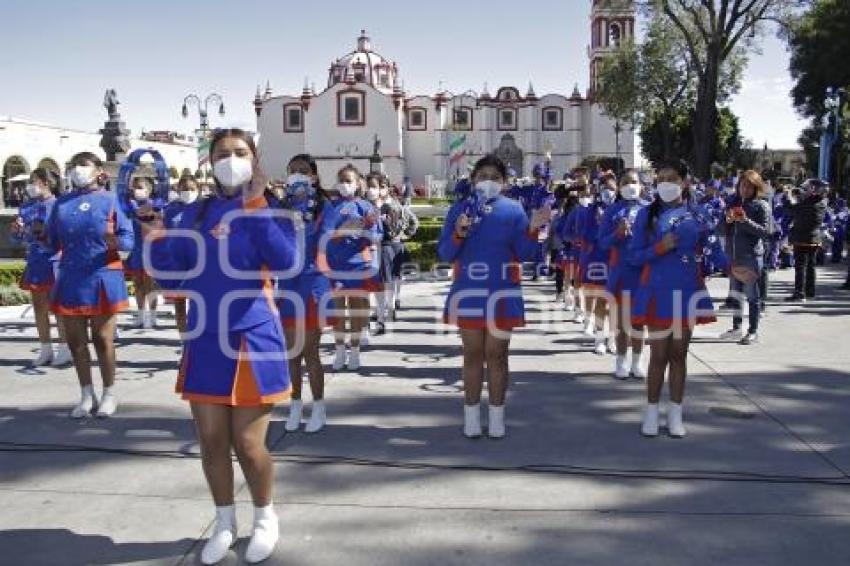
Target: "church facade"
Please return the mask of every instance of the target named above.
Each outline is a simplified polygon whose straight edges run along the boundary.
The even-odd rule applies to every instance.
[[[264,170],[272,177],[284,178],[287,161],[298,153],[310,153],[319,163],[321,177],[328,184],[340,167],[351,162],[365,173],[378,166],[373,158],[377,153],[381,158],[380,168],[397,184],[408,178],[415,187],[465,176],[471,163],[486,153],[497,153],[520,176],[530,175],[534,164],[549,159],[556,175],[561,175],[590,157],[621,157],[628,168],[635,163],[634,134],[627,125],[616,125],[593,101],[593,87],[600,58],[624,40],[634,37],[635,11],[632,0],[593,0],[591,14],[590,83],[584,96],[576,85],[570,93],[536,94],[531,84],[522,89],[508,85],[490,92],[486,85],[481,92],[453,93],[439,89],[434,95],[410,95],[403,91],[398,65],[374,51],[369,37],[362,31],[354,50],[331,63],[326,86],[321,92],[306,84],[300,96],[274,95],[268,85],[264,93],[258,89],[254,102]]]

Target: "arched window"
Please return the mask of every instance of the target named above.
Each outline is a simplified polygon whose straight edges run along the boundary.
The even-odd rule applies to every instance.
[[[618,47],[621,45],[622,37],[622,29],[619,23],[611,23],[609,27],[609,45],[614,47]]]
[[[12,156],[7,159],[3,166],[2,173],[2,201],[0,205],[4,204],[8,207],[17,207],[24,201],[24,188],[28,180],[28,176],[31,171],[29,165],[25,159],[19,156]]]

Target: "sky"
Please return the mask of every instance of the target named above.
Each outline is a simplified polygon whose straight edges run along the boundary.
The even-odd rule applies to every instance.
[[[99,130],[106,116],[102,103],[104,90],[116,88],[123,117],[135,134],[143,129],[190,131],[198,126],[197,113],[185,121],[179,112],[185,95],[219,92],[225,99],[226,117],[212,116],[212,125],[256,128],[252,104],[257,85],[269,81],[275,94],[300,94],[305,78],[323,90],[331,61],[353,50],[360,30],[366,28],[375,50],[397,63],[408,94],[434,94],[442,83],[451,92],[480,91],[486,81],[491,92],[504,85],[517,86],[523,93],[531,80],[537,94],[558,93],[569,95],[577,82],[583,93],[587,86],[590,0],[488,0],[405,2],[394,0],[315,0],[306,3],[289,0],[149,0],[142,2],[91,0],[3,0],[3,25],[0,29],[0,115],[84,130]],[[793,147],[804,123],[795,113],[789,99],[788,55],[780,41],[770,36],[764,41],[762,53],[752,58],[741,93],[734,100],[733,109],[741,118],[743,132],[756,146]]]

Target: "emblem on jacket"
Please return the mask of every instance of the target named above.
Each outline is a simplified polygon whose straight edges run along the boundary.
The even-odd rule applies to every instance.
[[[217,239],[223,239],[228,237],[231,232],[230,225],[218,223],[215,227],[210,230],[210,234]]]

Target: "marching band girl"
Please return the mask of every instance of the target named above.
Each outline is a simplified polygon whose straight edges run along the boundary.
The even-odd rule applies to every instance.
[[[504,409],[508,380],[508,353],[511,330],[525,325],[524,305],[520,287],[522,262],[531,260],[538,249],[538,229],[550,220],[551,211],[545,208],[536,211],[530,222],[520,204],[501,195],[508,177],[504,163],[492,154],[477,161],[472,173],[473,195],[454,204],[449,211],[438,245],[440,260],[454,264],[454,280],[448,295],[444,315],[444,321],[459,328],[463,346],[464,412],[464,435],[471,439],[482,436],[480,405],[484,368],[487,368],[489,399],[488,435],[493,439],[505,436]]]
[[[581,244],[580,266],[587,318],[585,329],[585,334],[593,336],[595,328],[595,340],[594,353],[604,355],[608,350],[615,351],[613,344],[609,345],[605,330],[605,320],[608,314],[608,304],[605,294],[608,276],[608,251],[599,245],[600,226],[607,207],[613,203],[616,197],[615,185],[611,186],[609,181],[594,195],[592,203],[583,209],[577,220],[577,231]]]
[[[684,437],[686,433],[683,421],[682,403],[684,398],[688,350],[694,326],[715,321],[711,298],[706,291],[699,263],[710,229],[709,225],[689,204],[683,192],[683,176],[673,167],[663,167],[658,174],[657,198],[638,213],[627,252],[628,262],[641,270],[640,283],[635,295],[632,320],[635,325],[646,325],[650,331],[650,359],[647,384],[648,403],[641,430],[645,436],[657,437],[659,425],[659,401],[666,373],[669,366],[670,402],[668,409],[668,433],[675,438]],[[721,253],[718,247],[713,253]]]
[[[31,293],[32,306],[40,345],[39,355],[30,365],[37,367],[49,364],[55,367],[70,363],[71,359],[70,351],[64,343],[64,332],[61,317],[57,316],[57,328],[60,342],[54,346],[51,340],[49,309],[49,294],[55,279],[54,273],[58,259],[50,249],[44,245],[45,225],[56,201],[55,195],[59,187],[59,179],[57,174],[44,168],[39,168],[32,171],[26,190],[29,201],[21,209],[20,215],[12,225],[12,236],[27,243],[26,265],[19,287]]]
[[[326,422],[326,410],[324,398],[324,371],[320,357],[320,345],[322,330],[328,324],[327,310],[331,284],[323,271],[328,267],[320,264],[318,252],[321,240],[329,231],[328,221],[331,215],[332,206],[320,184],[317,162],[309,155],[297,155],[289,162],[286,194],[283,200],[284,207],[301,216],[303,224],[305,248],[303,269],[296,277],[280,283],[283,288],[296,294],[303,309],[300,313],[292,298],[281,298],[280,308],[287,344],[295,350],[290,352],[289,365],[292,387],[289,417],[286,424],[286,431],[293,432],[299,429],[303,412],[302,389],[302,360],[306,366],[313,400],[312,411],[304,432],[314,433],[323,429]]]
[[[372,173],[366,176],[366,188],[365,199],[379,212],[379,221],[377,227],[377,231],[380,238],[380,247],[377,259],[379,267],[379,275],[383,290],[374,294],[376,305],[375,313],[376,327],[375,335],[384,335],[386,331],[386,324],[389,307],[387,300],[386,288],[392,286],[392,273],[393,251],[392,247],[383,245],[388,236],[387,218],[383,215],[383,208],[388,196],[385,188],[385,183],[383,175]]]
[[[282,328],[272,293],[272,273],[290,269],[297,264],[293,223],[272,217],[264,191],[267,183],[259,169],[254,139],[240,129],[217,130],[210,143],[210,154],[216,186],[215,194],[186,208],[177,228],[198,232],[200,242],[178,235],[169,236],[160,219],[142,226],[151,245],[151,266],[163,288],[191,291],[198,296],[189,310],[189,330],[197,335],[186,341],[176,389],[190,403],[200,443],[203,467],[216,508],[216,525],[200,556],[203,564],[213,564],[223,559],[237,539],[231,449],[235,451],[250,488],[255,509],[253,531],[245,557],[250,564],[269,558],[279,537],[278,520],[272,505],[273,478],[272,463],[265,441],[273,403],[287,399],[290,387]]]
[[[69,163],[72,191],[57,199],[47,223],[47,248],[52,255],[61,251],[57,279],[51,290],[51,310],[63,319],[67,340],[81,388],[81,399],[71,412],[71,418],[86,418],[97,406],[97,416],[110,417],[116,411],[118,403],[114,393],[115,355],[113,339],[117,313],[128,309],[128,298],[119,252],[129,252],[133,245],[133,230],[131,222],[124,214],[114,194],[105,190],[106,178],[101,160],[94,154],[83,152],[72,157]],[[99,404],[93,390],[88,346],[89,328],[97,355],[104,388]]]
[[[163,211],[163,221],[166,228],[177,228],[181,222],[184,212],[199,198],[200,190],[197,181],[192,176],[184,176],[177,183],[177,198],[168,204]],[[179,293],[164,293],[174,304],[176,326],[181,336],[187,331],[187,299]]]
[[[570,247],[565,259],[564,267],[566,281],[572,280],[574,293],[567,292],[565,305],[568,312],[575,311],[574,321],[579,324],[585,324],[585,316],[583,308],[582,278],[580,261],[582,242],[578,232],[579,220],[584,213],[584,209],[588,207],[591,201],[586,178],[582,177],[577,180],[572,191],[575,196],[575,204],[568,212],[559,230],[562,241]]]
[[[378,228],[378,213],[370,203],[358,196],[362,178],[358,170],[351,164],[338,171],[336,192],[340,197],[329,212],[328,223],[330,235],[324,250],[319,250],[320,260],[328,265],[334,300],[334,327],[336,351],[333,367],[336,372],[346,366],[349,370],[357,370],[360,366],[360,352],[363,330],[368,327],[369,307],[369,294],[382,291],[378,270],[376,247],[379,241]],[[345,342],[346,323],[350,323],[350,353],[347,357]]]
[[[154,280],[145,270],[143,264],[143,238],[140,223],[150,220],[155,211],[161,210],[162,203],[153,201],[153,184],[150,179],[143,177],[134,177],[132,183],[132,192],[130,205],[133,212],[131,216],[134,224],[134,246],[124,264],[125,274],[129,274],[133,280],[138,312],[135,327],[149,329],[156,327],[156,313],[158,298],[154,293]],[[150,295],[152,300],[147,301]]]
[[[598,241],[600,248],[608,251],[608,279],[606,287],[609,299],[613,301],[610,319],[611,331],[616,341],[616,354],[615,377],[622,380],[629,377],[642,378],[646,377],[640,361],[643,348],[643,327],[632,328],[630,317],[632,300],[639,285],[640,269],[626,261],[626,251],[632,238],[634,224],[638,214],[643,207],[640,200],[641,186],[636,172],[630,171],[623,178],[619,191],[619,199],[606,210],[599,232]],[[632,348],[631,367],[627,363],[627,355],[630,343]]]

